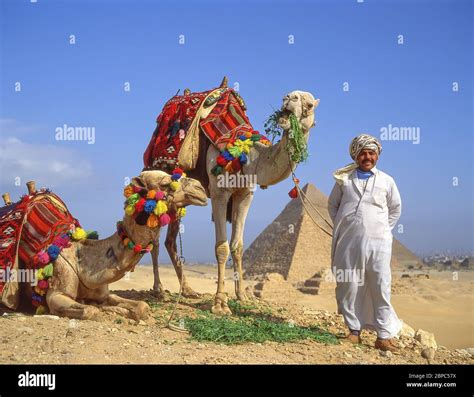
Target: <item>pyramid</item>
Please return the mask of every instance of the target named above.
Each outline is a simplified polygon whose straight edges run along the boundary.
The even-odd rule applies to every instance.
[[[332,237],[325,232],[332,234],[332,228],[328,224],[332,225],[328,211],[327,204],[328,197],[309,182],[302,189],[306,198],[304,207],[300,198],[292,199],[270,225],[269,224],[245,251],[243,257],[243,265],[246,278],[255,278],[270,273],[279,273],[287,280],[294,283],[308,280],[318,273],[322,274],[330,270],[331,260],[331,245]],[[394,239],[392,265],[397,267],[408,260],[418,261],[417,257],[398,241]]]

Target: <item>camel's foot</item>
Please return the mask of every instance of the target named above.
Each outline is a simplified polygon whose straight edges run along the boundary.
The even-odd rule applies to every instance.
[[[243,303],[250,301],[244,290],[236,290],[236,292],[237,300]]]
[[[103,306],[114,306],[128,310],[127,317],[128,317],[137,321],[147,319],[151,311],[149,305],[143,301],[138,301],[122,298],[114,294],[110,294],[105,302]]]
[[[140,301],[139,301],[134,309],[130,310],[130,317],[137,321],[142,320],[146,320],[149,316],[151,312],[151,308],[150,307],[146,302]]]
[[[211,311],[213,314],[221,316],[226,315],[231,315],[232,313],[227,303],[227,296],[224,294],[218,293],[220,294],[217,294],[214,301],[214,305],[212,306]]]
[[[99,306],[101,310],[108,313],[112,313],[116,314],[132,319],[136,321],[142,320],[146,320],[148,318],[150,311],[150,307],[144,302],[139,301],[132,307],[123,305],[111,306],[107,305]]]
[[[79,309],[82,311],[80,318],[83,320],[97,320],[100,316],[100,311],[97,307],[89,305],[80,305],[83,306]],[[74,314],[73,316],[70,316],[77,318]]]
[[[200,298],[201,296],[201,294],[193,290],[188,284],[184,284],[182,288],[182,296],[186,298]]]
[[[164,290],[162,286],[155,288],[155,285],[152,290],[150,290],[151,295],[152,295],[160,300],[164,298]]]

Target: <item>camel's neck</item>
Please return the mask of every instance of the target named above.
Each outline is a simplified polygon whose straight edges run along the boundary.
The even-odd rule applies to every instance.
[[[78,264],[81,274],[85,276],[83,281],[88,287],[92,287],[114,282],[122,278],[126,272],[130,271],[140,261],[142,254],[136,253],[131,249],[125,247],[117,232],[107,238],[102,240],[87,240],[81,243],[77,250]],[[151,241],[156,241],[159,231],[154,232],[155,236],[149,233],[141,235],[137,231],[137,227],[124,219],[124,225],[130,240],[145,247]]]
[[[258,186],[268,186],[276,184],[289,177],[291,173],[296,167],[296,163],[290,160],[287,148],[289,138],[288,137],[288,131],[285,131],[280,141],[274,145],[259,150],[259,154],[258,165],[256,170]],[[304,134],[306,143],[310,134],[306,132]]]

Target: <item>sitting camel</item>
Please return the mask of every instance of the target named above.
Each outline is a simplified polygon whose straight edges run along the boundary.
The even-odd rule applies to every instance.
[[[152,242],[158,241],[161,226],[160,222],[154,224],[139,221],[140,215],[150,215],[150,211],[145,214],[146,205],[138,210],[138,204],[134,203],[136,208],[134,215],[127,205],[123,221],[118,223],[117,230],[112,236],[102,240],[85,239],[78,241],[72,241],[70,246],[61,251],[54,263],[54,273],[49,282],[49,287],[45,295],[50,313],[80,319],[95,319],[101,311],[116,313],[137,320],[147,318],[150,308],[145,302],[125,299],[109,292],[108,285],[122,278],[126,272],[131,271],[146,252],[150,252]],[[203,206],[207,204],[206,192],[198,181],[183,176],[177,183],[167,173],[160,171],[145,171],[133,179],[129,187],[133,192],[139,192],[145,203],[152,202],[150,194],[162,200],[154,202],[165,207],[162,213],[179,213],[180,209],[188,205],[196,205]],[[25,292],[31,297],[33,288],[26,288]],[[127,197],[129,205],[132,197]]]

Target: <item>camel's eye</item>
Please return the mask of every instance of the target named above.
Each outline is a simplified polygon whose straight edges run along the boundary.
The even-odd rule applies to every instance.
[[[298,100],[298,96],[295,94],[291,96],[291,100],[293,101],[297,101]]]

